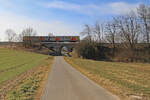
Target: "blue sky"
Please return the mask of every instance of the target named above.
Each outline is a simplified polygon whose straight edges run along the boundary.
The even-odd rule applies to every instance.
[[[150,4],[150,0],[0,0],[0,5],[1,3],[0,10],[0,38],[4,40],[4,36],[5,37],[4,33],[6,29],[10,28],[14,29],[17,33],[21,33],[22,30],[29,27],[33,27],[37,31],[39,35],[47,35],[47,33],[51,32],[55,35],[78,35],[82,29],[84,24],[92,24],[96,21],[104,22],[105,21],[110,20],[112,16],[122,15],[123,14],[127,14],[131,9],[135,10],[137,6],[141,3]]]

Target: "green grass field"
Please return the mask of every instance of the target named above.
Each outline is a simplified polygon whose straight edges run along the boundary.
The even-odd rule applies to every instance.
[[[53,57],[49,57],[49,58],[45,60],[37,67],[36,67],[37,69],[33,71],[35,72],[31,74],[18,85],[6,94],[5,100],[40,100],[40,97],[42,93],[43,88],[45,84],[46,80],[48,76],[48,74],[52,66],[51,66],[53,62]]]
[[[13,79],[15,77],[20,74],[24,72],[26,72],[26,71],[31,69],[39,64],[40,64],[40,62],[48,57],[49,56],[38,54],[37,54],[29,52],[21,51],[11,50],[4,48],[0,48],[0,84],[1,84],[6,81],[9,80]]]
[[[128,63],[110,62],[97,61],[80,59],[68,58],[66,58],[64,59],[74,67],[93,80],[105,88],[106,88],[115,94],[118,95],[124,99],[122,100],[128,100],[124,97],[131,95],[141,96],[149,99],[141,99],[144,100],[150,100],[150,64],[136,63]]]

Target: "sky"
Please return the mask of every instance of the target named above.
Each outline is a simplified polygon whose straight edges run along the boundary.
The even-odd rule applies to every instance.
[[[36,30],[39,36],[40,35],[47,35],[48,33],[52,33],[55,35],[79,35],[79,34],[82,30],[84,26],[84,24],[93,24],[97,21],[104,22],[109,20],[113,17],[111,16],[116,16],[125,14],[129,13],[130,10],[136,10],[139,4],[143,3],[149,5],[150,5],[150,0],[0,0],[0,5],[1,3],[0,10],[0,38],[2,42],[6,39],[5,36],[5,31],[8,29],[13,29],[17,34],[21,34],[22,30],[30,27]]]

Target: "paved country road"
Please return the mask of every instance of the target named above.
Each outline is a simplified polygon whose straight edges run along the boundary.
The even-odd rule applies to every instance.
[[[51,71],[48,77],[48,79],[42,95],[41,98],[41,100],[119,100],[119,98],[106,91],[106,90],[99,86],[97,84],[90,80],[79,72],[73,68],[68,64],[64,61],[63,57],[55,57],[54,63]]]

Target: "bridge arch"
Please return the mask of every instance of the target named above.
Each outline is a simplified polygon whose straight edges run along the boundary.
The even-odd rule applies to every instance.
[[[60,54],[63,55],[68,55],[69,53],[69,48],[67,46],[63,46],[63,44],[60,48]]]

